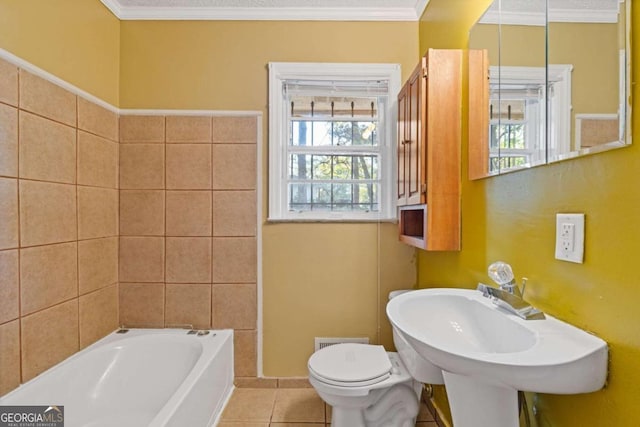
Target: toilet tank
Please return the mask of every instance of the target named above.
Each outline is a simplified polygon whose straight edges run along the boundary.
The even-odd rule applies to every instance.
[[[441,369],[419,355],[409,344],[396,330],[392,324],[393,334],[393,341],[399,355],[406,368],[414,379],[422,383],[431,384],[444,384],[444,381]],[[389,300],[406,292],[410,292],[410,289],[404,289],[402,290],[394,290],[389,293]]]

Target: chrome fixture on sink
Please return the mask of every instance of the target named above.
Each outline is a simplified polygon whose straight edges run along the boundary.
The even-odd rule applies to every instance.
[[[477,290],[481,291],[484,297],[491,298],[495,304],[509,311],[526,320],[538,320],[545,319],[544,313],[530,305],[523,298],[527,278],[523,279],[522,289],[518,288],[510,265],[500,261],[498,261],[491,264],[488,269],[489,276],[499,285],[499,289],[480,283],[478,283]]]

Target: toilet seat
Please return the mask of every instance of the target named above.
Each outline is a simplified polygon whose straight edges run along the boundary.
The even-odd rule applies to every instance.
[[[392,375],[392,364],[383,346],[351,343],[344,343],[327,347],[313,354],[309,359],[308,366],[310,373],[318,380],[328,384],[343,387],[361,387],[376,384],[386,380]]]

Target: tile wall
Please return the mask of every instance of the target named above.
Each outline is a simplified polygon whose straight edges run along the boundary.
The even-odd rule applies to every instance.
[[[118,323],[118,118],[116,114],[5,61],[0,60],[0,396],[115,329]]]
[[[235,330],[235,373],[238,378],[256,377],[257,267],[257,246],[256,151],[258,117],[202,116],[157,116],[121,115],[120,120],[120,218],[119,293],[120,323],[133,326],[166,327],[189,324],[197,328],[230,328]]]

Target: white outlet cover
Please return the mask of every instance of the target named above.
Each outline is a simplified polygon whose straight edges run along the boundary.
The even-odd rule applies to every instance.
[[[584,231],[585,215],[581,213],[558,213],[556,216],[556,235],[555,258],[559,260],[577,263],[583,263],[584,253]],[[564,224],[569,224],[573,225],[573,236],[563,236],[562,230]],[[572,239],[572,244],[565,245],[567,238]],[[572,250],[566,250],[565,247],[572,247]]]

